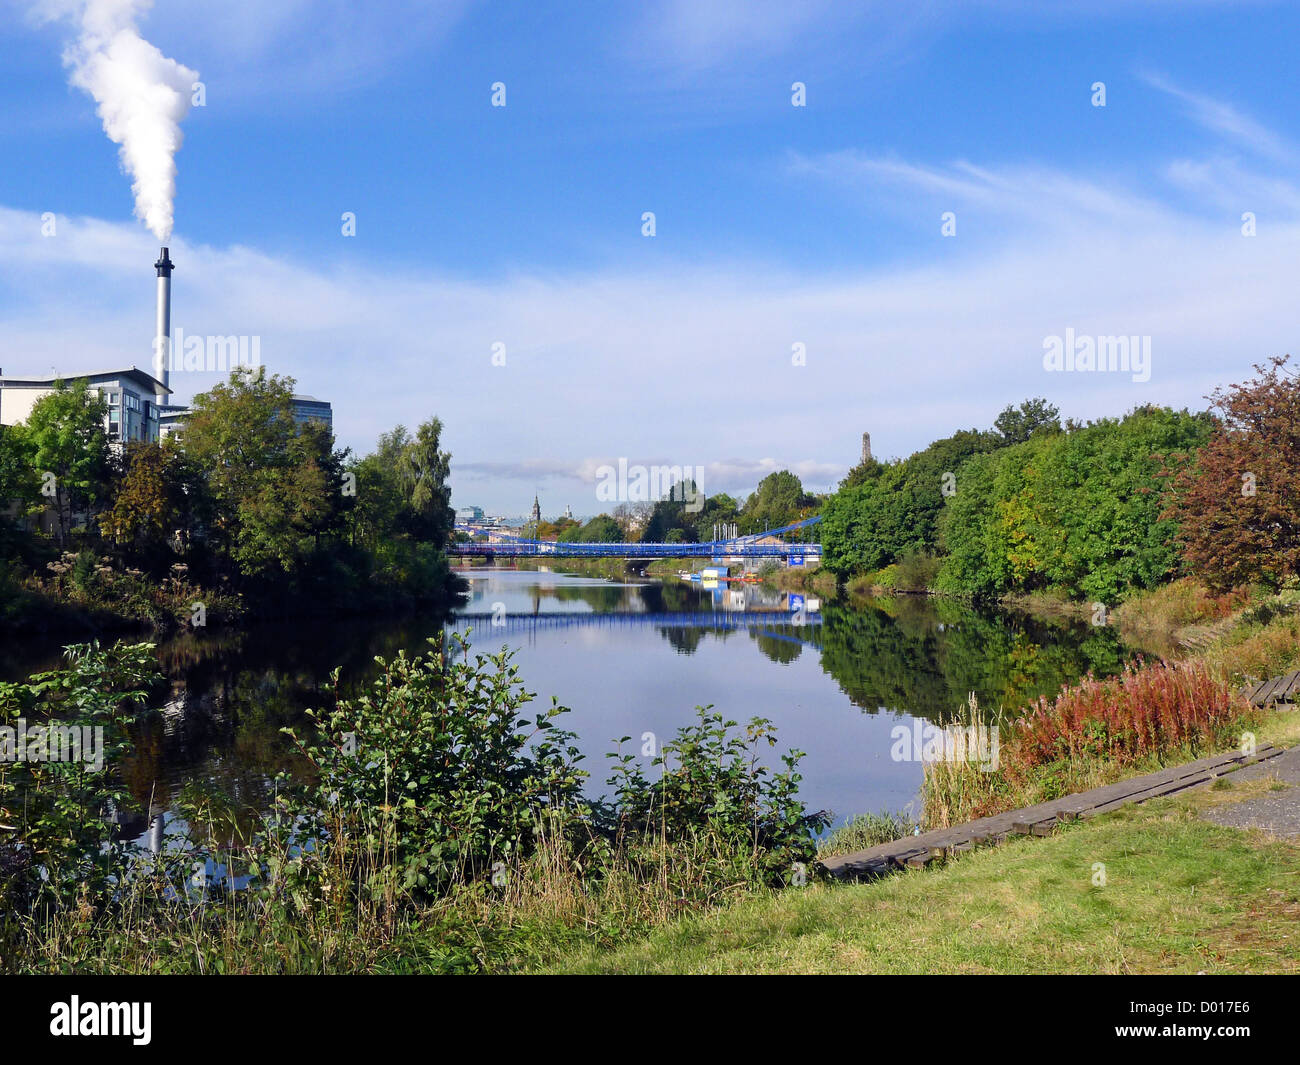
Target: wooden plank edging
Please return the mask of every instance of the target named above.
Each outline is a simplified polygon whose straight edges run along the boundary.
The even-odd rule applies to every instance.
[[[816,864],[836,878],[882,875],[897,868],[921,868],[983,844],[998,844],[1011,835],[1048,836],[1060,822],[1090,818],[1131,803],[1139,803],[1207,783],[1246,765],[1268,760],[1283,753],[1282,749],[1263,744],[1250,756],[1238,751],[1204,757],[1193,762],[1120,781],[1063,798],[880,844],[864,850],[822,859]]]

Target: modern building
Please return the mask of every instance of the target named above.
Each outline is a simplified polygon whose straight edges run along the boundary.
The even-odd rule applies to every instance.
[[[469,523],[478,523],[483,522],[485,515],[483,508],[476,506],[469,506],[460,508],[455,511],[455,519],[458,522]]]
[[[311,423],[323,425],[332,432],[332,403],[310,396],[295,394],[292,398],[293,416],[294,421],[298,426]],[[160,432],[163,437],[182,430],[191,410],[189,406],[178,405],[159,408]]]
[[[332,408],[329,402],[310,396],[295,394],[292,398],[295,422],[301,425],[311,422],[322,424],[327,428],[332,430]]]
[[[0,371],[0,424],[13,425],[26,421],[37,401],[55,391],[60,381],[67,385],[84,380],[108,402],[106,426],[111,441],[122,443],[137,441],[157,442],[161,436],[161,413],[173,408],[158,405],[157,398],[171,394],[166,384],[144,371],[131,367],[125,369],[43,377],[6,376]]]

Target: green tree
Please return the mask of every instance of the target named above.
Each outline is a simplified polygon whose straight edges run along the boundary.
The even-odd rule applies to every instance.
[[[695,539],[700,542],[712,541],[716,535],[721,538],[725,538],[727,534],[717,526],[738,525],[740,510],[738,502],[731,496],[725,493],[718,493],[706,498],[702,509],[695,522]]]
[[[945,590],[983,597],[1050,589],[1062,594],[1113,604],[1135,589],[1149,588],[1177,573],[1179,566],[1174,523],[1165,517],[1162,472],[1169,456],[1197,449],[1209,430],[1204,417],[1164,408],[1143,407],[1121,419],[1103,419],[1072,431],[1036,436],[1020,444],[971,459],[956,472],[956,493],[948,500],[939,526],[945,554],[937,585]]]
[[[618,523],[610,515],[602,514],[591,519],[583,525],[570,528],[561,533],[559,539],[565,542],[607,543],[615,543],[623,541],[623,532]]]
[[[180,442],[185,454],[204,474],[213,505],[213,533],[240,575],[247,579],[296,573],[319,547],[321,536],[342,528],[342,454],[334,451],[330,432],[314,424],[298,427],[293,418],[293,379],[265,373],[265,369],[241,367],[231,374],[230,380],[197,397]]]
[[[1004,445],[1021,443],[1037,435],[1050,434],[1062,431],[1058,408],[1040,397],[1027,400],[1017,407],[1010,405],[1004,408],[995,421],[994,430],[999,434]]]
[[[177,524],[176,498],[179,493],[168,468],[168,455],[159,444],[132,440],[127,444],[119,463],[120,470],[111,506],[98,518],[103,535],[119,545],[132,545],[138,548],[156,547]]]
[[[450,504],[450,488],[448,483],[451,455],[440,448],[442,424],[436,417],[418,426],[415,436],[406,439],[398,461],[399,478],[404,490],[410,517],[411,532],[418,540],[444,547],[449,541],[454,524],[454,512]]]
[[[790,524],[807,516],[811,508],[816,505],[816,498],[804,492],[800,479],[788,470],[781,470],[764,477],[741,509],[742,531],[753,533]]]
[[[34,452],[23,426],[0,426],[0,548],[13,537],[15,530],[9,514],[12,507],[20,517],[39,502],[39,485],[33,462]]]
[[[49,484],[53,494],[49,495],[58,519],[58,542],[65,545],[75,511],[84,510],[88,513],[106,494],[110,470],[108,441],[106,428],[107,404],[98,393],[92,393],[84,379],[70,385],[56,380],[53,392],[36,401],[27,420],[24,435],[31,449],[33,464],[42,481],[42,493]]]
[[[974,430],[964,430],[938,441],[905,460],[876,465],[876,472],[851,487],[843,487],[822,505],[820,533],[824,550],[824,564],[839,575],[876,570],[910,555],[935,552],[939,546],[938,522],[949,494],[959,490],[961,466],[972,456],[993,450],[999,442],[993,434]]]
[[[664,498],[654,503],[650,516],[642,532],[641,540],[647,542],[695,542],[697,535],[694,519],[703,503],[702,495],[693,480],[683,480],[672,487]]]

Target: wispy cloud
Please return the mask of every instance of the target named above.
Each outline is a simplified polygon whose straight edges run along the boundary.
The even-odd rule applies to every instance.
[[[1294,163],[1300,156],[1295,147],[1256,119],[1231,104],[1219,99],[1182,88],[1163,75],[1155,72],[1143,72],[1140,77],[1149,85],[1181,102],[1188,117],[1205,129],[1256,155],[1278,162]]]
[[[997,167],[977,166],[963,159],[946,165],[927,165],[848,150],[813,156],[792,154],[788,170],[793,177],[817,177],[861,193],[886,193],[875,205],[890,209],[924,200],[928,208],[975,207],[995,217],[1027,217],[1056,229],[1105,223],[1117,225],[1140,224],[1145,227],[1173,220],[1175,214],[1155,197],[1127,188],[1114,179],[1107,185],[1049,168],[1017,166]],[[932,212],[925,214],[927,226],[934,220]]]
[[[214,100],[265,102],[269,93],[281,100],[328,93],[383,78],[397,59],[437,48],[476,6],[476,0],[387,0],[381,5],[358,4],[348,0],[225,0],[217,5],[205,0],[175,0],[154,6],[145,0],[138,6],[148,10],[142,19],[150,37],[169,53],[191,57],[211,86]],[[40,22],[63,17],[87,5],[88,0],[10,0],[11,5],[26,9],[31,19]]]

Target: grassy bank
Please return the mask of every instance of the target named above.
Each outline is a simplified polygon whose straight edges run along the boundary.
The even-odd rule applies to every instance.
[[[1300,889],[1294,874],[1300,847],[1207,823],[1198,817],[1200,807],[1269,788],[1267,782],[1227,787],[1128,809],[1064,829],[1049,838],[1016,838],[996,849],[976,851],[939,869],[903,873],[869,884],[820,884],[749,898],[716,914],[685,919],[614,951],[575,950],[545,968],[556,973],[1183,973],[1293,972],[1300,968]],[[1105,864],[1105,886],[1095,883],[1098,862]]]
[[[825,599],[833,599],[839,594],[835,575],[818,566],[789,567],[780,566],[760,575],[767,585],[781,591],[810,593]]]

